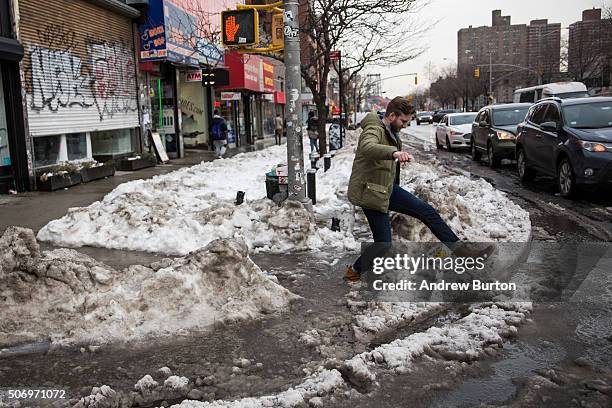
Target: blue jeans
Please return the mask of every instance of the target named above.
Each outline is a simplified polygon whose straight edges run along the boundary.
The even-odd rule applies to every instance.
[[[440,241],[446,243],[453,243],[459,241],[458,237],[442,219],[433,207],[397,185],[394,184],[390,199],[389,210],[411,216],[423,222]],[[388,245],[376,245],[376,251],[385,251],[391,247],[392,235],[389,214],[365,208],[363,210],[369,224],[373,237],[375,243],[388,243]],[[354,271],[361,272],[361,257],[353,264]],[[371,256],[383,256],[381,254]]]

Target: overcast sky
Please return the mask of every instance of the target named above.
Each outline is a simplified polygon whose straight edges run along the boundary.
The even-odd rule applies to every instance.
[[[380,73],[383,78],[406,73],[415,72],[419,73],[419,83],[421,87],[427,86],[427,66],[430,61],[434,67],[442,67],[446,65],[456,65],[457,57],[457,33],[459,29],[474,26],[491,26],[491,11],[495,9],[502,9],[502,15],[511,15],[511,24],[529,24],[530,20],[547,18],[550,23],[561,23],[564,28],[575,22],[581,20],[582,10],[594,7],[600,7],[604,4],[611,4],[612,0],[430,0],[430,4],[423,9],[416,17],[422,21],[429,22],[440,20],[426,35],[424,41],[427,50],[418,58],[390,68],[374,68],[369,70],[370,73]],[[413,77],[402,77],[383,81],[383,88],[386,97],[390,97],[407,94],[415,89]]]

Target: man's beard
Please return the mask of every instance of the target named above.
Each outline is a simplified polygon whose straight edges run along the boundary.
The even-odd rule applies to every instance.
[[[401,129],[396,126],[394,122],[393,122],[391,123],[390,124],[390,129],[391,129],[393,133],[398,133]]]

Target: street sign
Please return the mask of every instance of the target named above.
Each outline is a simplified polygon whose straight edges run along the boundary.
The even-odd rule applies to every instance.
[[[198,70],[188,71],[186,74],[186,82],[201,82],[202,80],[202,72],[199,68]]]
[[[341,56],[341,52],[339,51],[331,51],[330,54],[330,60],[333,61],[337,61],[339,60]]]
[[[222,32],[222,43],[227,46],[237,46],[250,45],[259,43],[259,29],[258,12],[254,9],[241,9],[239,10],[230,10],[222,11],[221,16],[222,20],[221,24]]]

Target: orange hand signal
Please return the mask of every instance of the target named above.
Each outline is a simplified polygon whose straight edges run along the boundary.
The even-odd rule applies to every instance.
[[[235,36],[239,29],[240,25],[241,24],[236,24],[236,21],[235,16],[230,16],[227,20],[225,28],[226,28],[226,37],[228,41],[234,42],[235,40]]]

